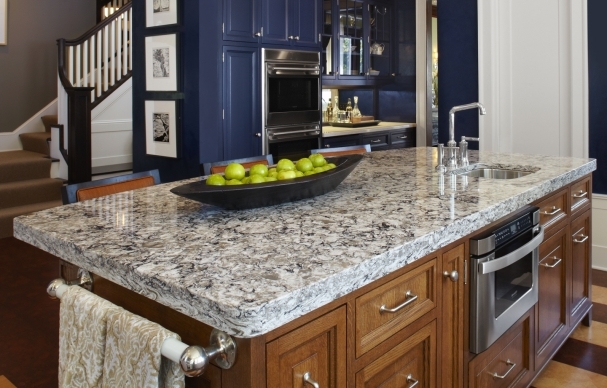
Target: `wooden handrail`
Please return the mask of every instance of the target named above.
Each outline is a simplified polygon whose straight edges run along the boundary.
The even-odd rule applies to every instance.
[[[121,7],[120,9],[86,32],[78,38],[71,40],[65,40],[65,45],[70,46],[78,45],[82,43],[100,31],[106,26],[111,23],[115,20],[122,16],[121,15],[132,8],[132,3],[130,2]]]

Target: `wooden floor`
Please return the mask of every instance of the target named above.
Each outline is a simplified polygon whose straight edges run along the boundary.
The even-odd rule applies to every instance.
[[[0,338],[0,388],[56,387],[57,383],[58,355],[58,324],[59,302],[48,299],[45,286],[53,279],[58,278],[58,263],[55,257],[13,238],[0,239]],[[538,378],[534,381],[533,386],[537,388],[582,387],[607,387],[607,272],[593,270],[593,321],[590,328],[579,326]]]

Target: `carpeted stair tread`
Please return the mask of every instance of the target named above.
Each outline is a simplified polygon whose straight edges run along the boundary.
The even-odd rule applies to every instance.
[[[45,157],[41,154],[28,151],[8,151],[6,152],[0,152],[0,184],[13,181],[19,181],[33,179],[50,178],[51,159]]]
[[[25,133],[19,135],[23,148],[23,150],[42,154],[46,156],[50,156],[50,151],[49,147],[48,142],[51,138],[51,132],[33,132],[31,133]]]
[[[61,180],[49,178],[42,178],[29,180],[4,183],[0,184],[0,209],[4,209],[16,206],[21,206],[31,204],[38,202],[47,202],[57,200],[61,200],[61,188],[63,184]]]
[[[37,203],[3,209],[0,209],[0,238],[8,237],[13,235],[13,218],[18,216],[51,208],[63,205],[61,200],[50,201]]]
[[[44,125],[45,129],[46,132],[50,132],[51,128],[50,129],[51,125],[54,125],[58,123],[58,116],[56,115],[46,115],[41,117],[41,119]]]

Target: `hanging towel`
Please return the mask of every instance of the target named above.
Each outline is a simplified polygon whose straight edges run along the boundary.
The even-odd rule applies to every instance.
[[[103,367],[103,387],[112,388],[116,387],[165,388],[182,388],[186,385],[184,375],[179,365],[161,356],[161,346],[165,339],[170,337],[180,340],[178,335],[146,319],[122,309],[118,311],[114,311],[107,316],[107,332],[105,352],[105,359]]]
[[[106,319],[109,313],[120,309],[119,307],[80,287],[72,286],[67,289],[62,296],[60,308],[59,353],[59,388],[86,388],[101,387],[106,337]]]

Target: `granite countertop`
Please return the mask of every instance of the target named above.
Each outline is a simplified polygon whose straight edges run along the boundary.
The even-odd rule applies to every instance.
[[[322,132],[322,138],[340,136],[361,134],[400,129],[412,128],[416,127],[416,123],[392,122],[386,122],[382,121],[377,125],[373,126],[355,127],[357,128],[340,127],[328,126],[323,123]]]
[[[469,151],[471,161],[538,171],[522,178],[510,180],[491,180],[449,175],[441,177],[435,170],[436,148],[411,148],[369,153],[335,191],[315,198],[271,207],[239,211],[227,211],[173,195],[169,190],[190,180],[165,184],[47,210],[16,218],[14,222],[15,236],[20,239],[205,323],[239,337],[253,337],[263,334],[390,273],[444,246],[595,170],[596,160]]]

